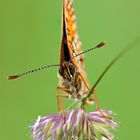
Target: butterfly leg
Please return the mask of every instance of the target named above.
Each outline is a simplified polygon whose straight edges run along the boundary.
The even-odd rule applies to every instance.
[[[90,89],[86,81],[82,75],[82,74],[79,73],[80,77],[87,89],[89,92]]]
[[[69,95],[65,93],[66,94],[59,94],[58,90],[68,91],[70,90],[62,87],[60,87],[58,86],[56,90],[57,91],[56,95],[58,107],[58,111],[60,112],[62,108],[62,110],[65,115],[64,106],[60,97],[63,97],[68,98],[69,96]]]
[[[99,103],[96,93],[95,89],[93,92],[93,93],[95,97],[95,102],[97,110],[98,110],[103,117],[110,119],[112,119],[112,117],[110,116],[105,115],[99,105]]]
[[[109,116],[106,116],[102,111],[99,105],[99,102],[96,94],[96,90],[94,88],[93,93],[93,95],[92,93],[88,99],[89,102],[91,102],[95,101],[96,106],[101,115],[105,117],[106,118],[112,119],[111,118],[113,117]],[[79,72],[79,74],[81,78],[81,79],[86,87],[88,91],[87,91],[88,93],[90,89],[88,85],[87,84],[87,83],[81,74]],[[94,100],[93,96],[94,94],[95,98]]]
[[[91,90],[90,89],[86,81],[82,75],[82,74],[79,73],[80,77],[80,78],[83,82],[85,86],[87,89],[86,93],[87,93]],[[88,102],[91,103],[94,101],[92,93],[88,99]]]

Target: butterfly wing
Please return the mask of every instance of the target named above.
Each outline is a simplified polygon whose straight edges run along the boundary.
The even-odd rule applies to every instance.
[[[78,54],[81,52],[82,52],[81,49],[81,42],[80,42],[77,30],[76,23],[76,17],[74,13],[73,4],[72,6],[73,2],[72,0],[63,0],[63,36],[64,34],[66,35],[67,45],[71,56],[70,57],[72,58]],[[78,55],[80,56],[75,57],[74,60],[77,65],[82,65],[83,59],[83,55]]]
[[[69,49],[68,44],[67,37],[66,28],[66,24],[64,19],[65,19],[64,13],[64,9],[63,7],[63,11],[62,15],[63,13],[62,18],[62,37],[60,51],[60,64],[61,66],[64,61],[69,62],[71,58],[71,49]]]

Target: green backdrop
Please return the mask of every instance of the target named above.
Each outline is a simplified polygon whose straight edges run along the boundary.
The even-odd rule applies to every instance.
[[[58,68],[54,68],[46,70],[11,81],[6,80],[6,76],[48,64],[59,63],[59,53],[61,34],[61,6],[62,0],[1,0],[0,3],[0,140],[32,140],[28,132],[28,125],[39,115],[45,115],[49,113],[57,112],[57,106],[55,94],[58,81],[57,76],[56,77]],[[107,41],[106,46],[96,51],[85,54],[85,65],[90,85],[92,86],[94,82],[105,67],[123,48],[127,46],[137,38],[140,40],[140,0],[92,0],[74,0],[75,14],[76,12],[79,35],[82,42],[82,48],[85,50],[105,40]],[[114,117],[120,122],[120,125],[116,132],[116,139],[121,140],[138,140],[140,137],[139,129],[140,131],[140,100],[140,42],[136,47],[115,64],[105,76],[98,86],[97,89],[97,94],[100,101],[100,105],[104,108],[109,108],[118,114]],[[70,101],[64,101],[66,107],[69,105]],[[92,105],[90,109],[94,108]]]

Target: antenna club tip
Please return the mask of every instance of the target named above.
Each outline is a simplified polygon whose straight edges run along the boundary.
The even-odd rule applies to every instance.
[[[96,48],[99,48],[105,45],[106,43],[106,41],[104,41],[100,43]]]
[[[106,43],[106,41],[103,41],[102,44],[105,45]]]
[[[15,79],[19,77],[18,75],[14,75],[12,76],[8,76],[7,79],[10,80]]]

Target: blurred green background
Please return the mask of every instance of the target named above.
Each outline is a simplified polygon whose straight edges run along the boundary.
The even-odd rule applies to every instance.
[[[57,73],[58,68],[53,68],[49,69],[11,81],[6,80],[6,76],[19,72],[23,72],[30,69],[49,64],[59,63],[59,53],[61,34],[61,10],[62,0],[1,0],[0,3],[0,140],[32,140],[28,132],[28,125],[39,115],[45,115],[49,113],[57,112],[56,93],[56,87],[58,82]],[[106,46],[98,50],[94,53],[92,52],[85,54],[85,65],[91,87],[97,78],[106,66],[122,49],[130,44],[137,38],[140,40],[140,1],[138,0],[90,0],[82,1],[74,0],[74,6],[77,20],[79,35],[82,42],[82,49],[85,50],[96,45],[102,41],[106,40],[107,42]],[[140,43],[137,43],[136,47],[128,53],[111,68],[97,87],[97,94],[100,101],[100,105],[104,108],[109,108],[117,113],[116,119],[121,122],[116,134],[116,139],[121,140],[130,140],[134,139],[138,140],[140,136],[139,129],[140,131],[140,91]],[[71,101],[64,101],[66,107],[69,105]]]

